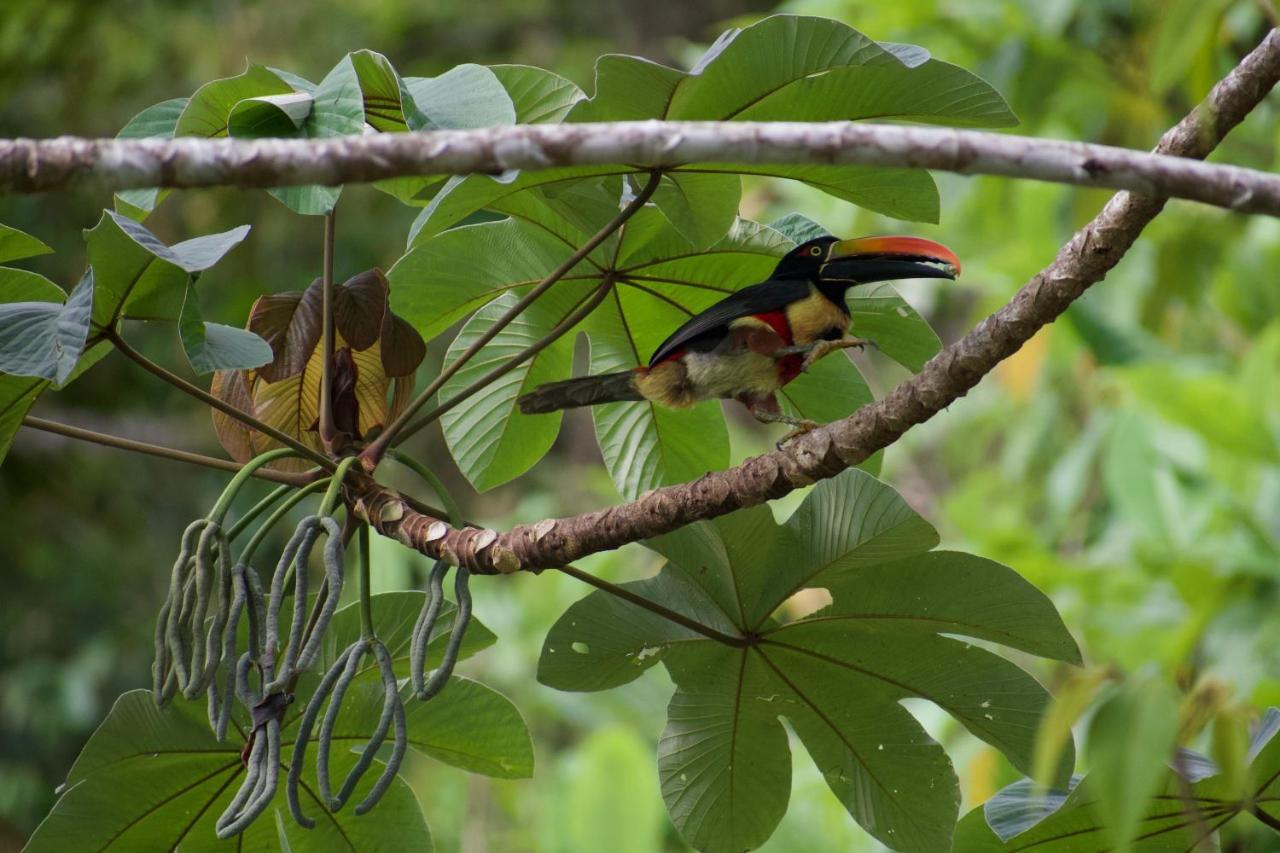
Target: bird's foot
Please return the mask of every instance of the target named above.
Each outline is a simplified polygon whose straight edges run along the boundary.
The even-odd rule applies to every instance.
[[[787,443],[821,426],[817,421],[797,419],[788,422],[793,425],[793,429],[776,442],[775,446],[778,450],[782,450]]]
[[[874,341],[867,339],[847,337],[831,341],[819,341],[812,344],[801,365],[801,372],[807,372],[812,365],[822,358],[834,351],[845,349],[854,348],[861,350],[869,346],[874,348],[878,348]]]

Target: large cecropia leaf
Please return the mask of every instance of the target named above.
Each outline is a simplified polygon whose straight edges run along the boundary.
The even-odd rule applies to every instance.
[[[1280,819],[1280,752],[1280,709],[1270,708],[1253,731],[1245,758],[1248,764],[1243,780],[1231,780],[1212,759],[1189,750],[1180,748],[1176,769],[1166,766],[1154,791],[1138,801],[1137,833],[1128,848],[1143,853],[1197,849],[1201,842],[1246,811],[1261,811],[1273,823]],[[1046,853],[1087,853],[1112,848],[1117,827],[1106,819],[1120,804],[1103,802],[1103,797],[1132,796],[1132,792],[1100,779],[1098,769],[1082,780],[1076,776],[1065,789],[1045,791],[1027,778],[1007,786],[985,804],[971,811],[957,826],[956,849],[981,853],[1011,853],[1029,850]]]
[[[352,54],[341,60],[312,91],[300,92],[290,88],[283,92],[247,97],[236,101],[226,115],[226,124],[230,136],[245,138],[266,136],[316,139],[361,134],[365,126],[365,98]],[[271,194],[296,212],[307,215],[320,215],[331,211],[341,192],[341,187],[302,186],[271,189]],[[278,75],[264,69],[263,74],[271,74],[283,84]]]
[[[573,335],[563,336],[515,369],[485,387],[482,393],[444,413],[441,420],[445,439],[460,470],[477,489],[483,491],[518,477],[546,454],[560,429],[559,413],[551,417],[528,416],[520,412],[516,399],[541,383],[565,377],[571,369],[573,353]],[[549,334],[598,288],[588,282],[572,282],[556,288],[534,303],[479,350],[476,356],[441,387],[440,400],[446,400]],[[509,290],[474,315],[452,342],[445,360],[451,363],[519,299]]]
[[[633,56],[607,55],[597,60],[594,96],[575,102],[563,118],[568,122],[632,121],[648,119],[798,121],[892,119],[965,126],[1003,127],[1017,123],[1006,102],[988,83],[964,69],[933,59],[923,49],[879,44],[837,20],[778,14],[744,29],[726,32],[688,73]],[[844,200],[893,217],[921,221],[937,221],[940,206],[933,180],[924,170],[814,165],[750,165],[727,163],[695,163],[668,169],[670,179],[751,174],[799,180]],[[624,167],[583,167],[495,177],[478,175],[425,186],[418,197],[429,204],[415,224],[415,234],[435,234],[506,196],[534,186],[545,187],[599,175],[641,171]]]
[[[628,682],[661,661],[677,685],[658,752],[661,789],[673,821],[689,843],[701,850],[743,850],[766,841],[787,808],[791,761],[781,718],[786,719],[850,814],[879,841],[900,852],[949,850],[960,800],[958,782],[945,753],[899,703],[908,696],[929,699],[1024,770],[1031,765],[1035,730],[1049,696],[1033,678],[1004,658],[952,636],[970,637],[1052,659],[1079,662],[1079,651],[1047,598],[1006,566],[968,554],[932,551],[938,536],[891,488],[854,469],[817,485],[791,519],[779,527],[764,506],[689,527],[647,543],[669,560],[658,576],[625,587],[705,627],[707,635],[600,592],[573,605],[550,630],[540,658],[538,680],[562,690],[599,690]],[[788,622],[781,607],[794,592],[823,587],[833,596],[830,607]]]
[[[0,463],[4,459],[24,418],[39,396],[57,380],[60,372],[65,374],[59,384],[63,387],[107,353],[110,348],[105,342],[81,352],[84,343],[80,331],[87,331],[88,304],[92,297],[92,284],[83,282],[76,291],[78,302],[70,306],[67,294],[44,276],[25,270],[0,266]],[[32,237],[29,243],[10,243],[11,251],[39,253]],[[28,371],[28,375],[15,375],[14,367]]]
[[[76,367],[88,338],[95,289],[92,269],[87,271],[70,295],[65,297],[60,289],[43,277],[25,271],[0,268],[0,281],[6,286],[3,295],[8,301],[0,305],[0,373],[48,380],[60,384],[66,381]],[[23,295],[36,296],[32,300],[22,299]]]
[[[52,253],[52,249],[42,241],[32,236],[12,227],[0,224],[0,263],[5,263],[16,260]]]
[[[314,743],[309,751],[301,789],[302,808],[317,821],[315,830],[301,829],[289,815],[283,788],[299,716],[318,680],[313,672],[304,677],[282,723],[281,785],[271,805],[239,838],[219,843],[213,825],[241,784],[244,771],[240,756],[250,724],[247,713],[238,707],[226,742],[218,743],[209,731],[204,703],[178,700],[163,710],[156,708],[148,691],[124,693],[88,742],[71,771],[61,797],[29,842],[29,851],[81,849],[290,849],[295,851],[432,849],[431,835],[410,787],[398,777],[373,813],[359,818],[350,805],[333,814],[321,803],[315,782]],[[455,676],[441,693],[427,704],[405,696],[410,748],[452,766],[499,778],[530,777],[533,759],[530,737],[517,709],[500,694],[476,682]],[[334,731],[331,774],[340,779],[356,759],[353,749],[365,741],[375,725],[383,699],[378,672],[366,665],[353,681]],[[381,637],[394,657],[397,671],[408,674],[409,638],[423,595],[414,591],[374,595],[373,608]],[[361,635],[357,604],[335,613],[317,669],[327,667],[338,653]],[[465,658],[494,642],[494,634],[473,618],[459,655]],[[448,605],[431,639],[429,659],[439,661],[452,623],[452,605]],[[357,788],[354,798],[357,803],[378,775],[376,766]]]
[[[128,217],[106,209],[98,224],[85,232],[89,262],[95,277],[95,295],[92,314],[93,325],[104,328],[114,327],[121,318],[178,321],[193,276],[212,267],[248,234],[250,226],[244,225],[225,232],[194,238],[169,246],[144,226]]]

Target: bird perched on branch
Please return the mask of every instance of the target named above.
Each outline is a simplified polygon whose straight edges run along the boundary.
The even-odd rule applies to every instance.
[[[685,408],[707,399],[737,399],[761,422],[790,424],[794,429],[783,441],[817,427],[816,422],[783,415],[775,393],[823,356],[840,349],[873,343],[850,335],[851,314],[844,298],[849,288],[881,281],[912,278],[955,278],[960,272],[960,261],[949,249],[933,241],[912,237],[874,237],[846,240],[823,236],[800,245],[782,259],[768,280],[743,288],[689,319],[659,346],[647,365],[623,372],[587,376],[541,385],[517,401],[526,415],[612,402],[648,400],[667,407]]]

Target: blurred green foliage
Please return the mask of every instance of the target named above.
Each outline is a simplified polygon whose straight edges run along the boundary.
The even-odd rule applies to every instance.
[[[1113,274],[970,395],[886,453],[884,475],[941,531],[944,544],[1006,563],[1051,595],[1091,663],[1132,672],[1150,665],[1163,681],[1187,689],[1204,682],[1250,706],[1280,705],[1280,276],[1280,224],[1174,202]],[[589,85],[594,56],[619,50],[679,63],[726,24],[749,21],[771,10],[768,2],[526,0],[316,3],[9,0],[0,21],[0,135],[112,135],[140,108],[242,70],[244,57],[316,77],[341,54],[363,46],[384,52],[404,74],[434,75],[460,62],[530,62]],[[224,477],[155,460],[129,458],[21,433],[0,478],[0,849],[15,848],[47,810],[72,758],[118,693],[146,682],[152,620],[163,593],[175,532],[213,499]],[[779,10],[836,17],[879,39],[913,42],[983,75],[1009,98],[1027,133],[1147,148],[1262,36],[1266,4],[1245,0],[791,0]],[[587,589],[550,572],[476,584],[477,611],[501,642],[460,669],[507,693],[529,721],[538,758],[534,781],[493,781],[418,760],[407,767],[442,850],[592,850],[625,828],[630,850],[683,849],[660,806],[653,754],[671,684],[660,674],[603,694],[563,694],[533,680],[541,640],[556,617]],[[948,342],[1007,299],[1107,197],[1099,191],[940,175],[942,224],[913,230],[945,240],[965,261],[965,278],[950,288],[904,289]],[[219,190],[176,194],[148,223],[169,242],[251,221],[254,235],[213,274],[204,291],[207,319],[239,324],[260,292],[303,288],[319,271],[320,221],[295,217],[265,194]],[[42,402],[39,413],[217,453],[207,414],[113,356],[94,368],[99,377]],[[494,525],[586,510],[617,499],[580,412],[551,455],[520,480],[477,497],[454,475],[470,516]],[[0,199],[0,220],[48,241],[59,253],[23,263],[69,287],[84,266],[80,228],[91,226],[108,200],[92,192]],[[371,189],[350,187],[339,210],[338,276],[390,263],[400,254],[413,212]],[[767,849],[874,849],[829,792],[802,750],[798,750],[792,807]],[[895,223],[796,185],[750,181],[742,212],[764,222],[798,209],[841,235],[895,230]],[[955,758],[968,808],[1016,777],[1007,762],[930,706],[911,706]],[[1223,145],[1213,159],[1275,170],[1280,102],[1274,95]],[[582,567],[614,580],[649,576],[659,565],[654,554],[632,547],[584,561]],[[424,561],[382,540],[380,589],[421,584]],[[764,433],[741,421],[732,433],[735,460],[769,447]],[[138,344],[169,365],[183,363],[175,341],[137,331]],[[448,467],[438,431],[415,439],[416,454]],[[877,360],[878,392],[889,389],[904,373]],[[1062,667],[1036,671],[1053,688],[1069,673]]]

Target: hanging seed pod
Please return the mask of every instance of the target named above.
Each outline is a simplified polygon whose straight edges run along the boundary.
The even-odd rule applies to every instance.
[[[383,643],[375,638],[363,638],[346,649],[326,673],[303,713],[299,725],[286,789],[291,812],[298,824],[311,829],[315,823],[301,811],[298,792],[308,742],[321,708],[329,702],[317,739],[317,778],[321,798],[333,812],[340,810],[350,798],[360,780],[371,765],[387,734],[394,726],[394,739],[392,752],[382,773],[367,795],[354,809],[361,816],[376,805],[394,780],[407,749],[407,722],[391,655]],[[359,673],[364,658],[372,653],[379,669],[383,686],[383,707],[378,723],[355,764],[348,772],[336,795],[331,790],[329,766],[334,728],[349,686]]]
[[[343,583],[343,546],[340,525],[331,517],[309,516],[301,521],[283,552],[274,574],[266,617],[265,657],[271,660],[276,676],[265,684],[264,691],[268,694],[281,691],[298,673],[307,669],[314,663],[329,622],[337,606]],[[315,616],[315,622],[304,646],[301,640],[307,617],[307,565],[316,541],[323,531],[328,537],[323,554],[328,594]],[[287,645],[280,649],[279,617],[291,564],[294,568],[294,605]]]
[[[255,731],[254,741],[246,763],[247,771],[241,787],[215,825],[217,837],[225,840],[241,832],[267,808],[274,796],[278,784],[280,764],[280,720],[273,717]]]
[[[447,683],[457,661],[462,643],[471,618],[472,602],[469,586],[469,570],[460,566],[455,573],[455,594],[457,608],[451,633],[439,667],[427,675],[426,662],[430,641],[443,601],[443,581],[449,565],[439,560],[433,568],[428,584],[427,598],[415,626],[411,641],[411,677],[415,695],[420,700],[427,701],[439,693]]]
[[[208,687],[221,661],[222,633],[231,604],[231,577],[228,542],[220,526],[208,519],[199,519],[188,526],[182,537],[179,555],[172,570],[168,597],[160,612],[155,633],[156,658],[153,667],[153,696],[158,705],[164,706],[179,690],[188,698],[195,698]],[[217,597],[212,610],[212,620],[206,631],[206,616],[210,614],[211,597],[216,593]]]
[[[244,700],[249,696],[248,677],[249,667],[259,660],[263,643],[262,617],[264,609],[264,597],[257,574],[250,565],[239,563],[232,570],[232,598],[226,619],[221,660],[235,669],[228,669],[223,688],[219,688],[216,671],[211,679],[208,688],[208,712],[211,726],[218,741],[224,741],[235,695],[239,692]],[[237,636],[241,613],[247,613],[249,648],[243,657],[238,657]]]

